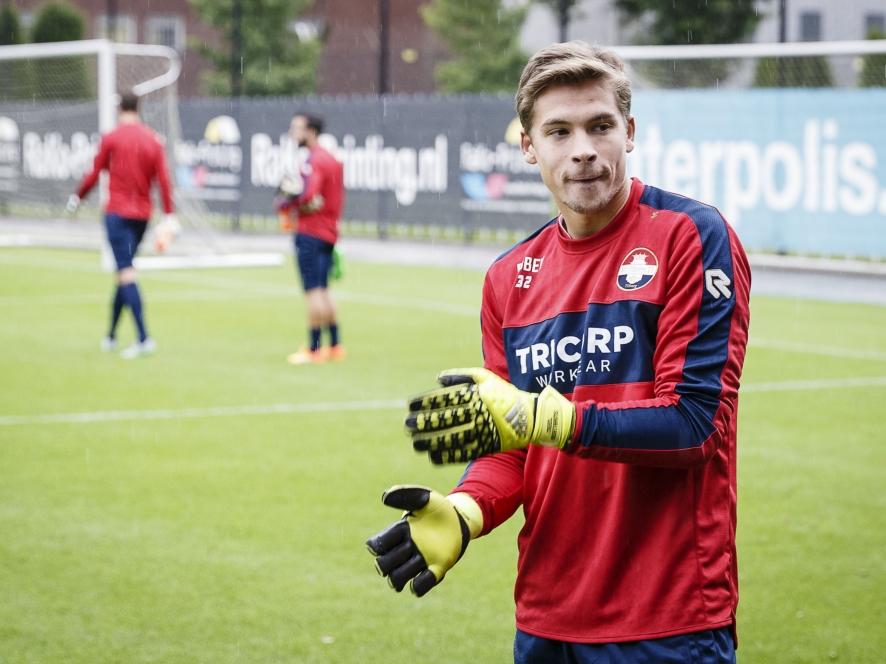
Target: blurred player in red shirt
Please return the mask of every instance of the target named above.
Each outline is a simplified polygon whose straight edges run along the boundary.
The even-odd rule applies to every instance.
[[[308,321],[309,345],[288,356],[287,361],[291,364],[321,363],[330,360],[339,361],[345,359],[345,351],[340,341],[336,307],[327,286],[334,259],[334,251],[338,236],[338,225],[344,200],[343,166],[333,155],[319,144],[318,139],[323,130],[323,121],[320,117],[299,113],[292,118],[289,133],[298,146],[307,148],[309,156],[299,167],[299,173],[283,180],[276,203],[282,229],[294,233],[294,245],[297,264],[304,289]],[[324,327],[328,333],[329,347],[322,347],[321,336]]]
[[[141,295],[136,280],[137,276],[133,261],[146,230],[152,212],[151,187],[155,180],[159,186],[165,215],[156,232],[155,241],[157,250],[164,251],[179,228],[175,216],[164,147],[155,133],[141,122],[138,113],[138,97],[130,92],[121,96],[117,127],[103,136],[92,171],[85,176],[76,193],[71,195],[67,204],[68,213],[75,213],[82,198],[86,197],[98,181],[101,171],[107,170],[109,174],[109,197],[104,217],[108,240],[116,262],[117,283],[112,304],[109,330],[101,345],[104,351],[116,350],[116,327],[123,309],[127,306],[133,314],[137,332],[137,341],[121,353],[123,357],[129,359],[152,353],[157,346],[147,331]]]

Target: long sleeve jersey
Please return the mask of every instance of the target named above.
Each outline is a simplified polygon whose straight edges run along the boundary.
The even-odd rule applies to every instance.
[[[150,193],[153,179],[159,184],[163,208],[167,214],[174,210],[164,148],[152,130],[140,123],[126,123],[103,135],[92,171],[85,176],[76,194],[83,199],[95,185],[102,170],[109,170],[109,199],[105,211],[127,218],[147,221],[151,215],[152,205]]]
[[[498,259],[488,271],[482,295],[482,341],[486,367],[524,390],[537,391],[550,384],[577,404],[577,426],[571,445],[565,450],[539,446],[482,457],[470,464],[457,489],[474,497],[484,514],[484,534],[506,520],[522,505],[525,523],[518,537],[518,568],[515,592],[517,625],[523,631],[543,637],[574,642],[601,643],[651,639],[734,625],[737,601],[736,530],[736,425],[737,395],[748,333],[750,275],[746,257],[736,235],[715,208],[633,181],[628,202],[612,222],[590,238],[572,240],[556,218]]]
[[[338,236],[338,223],[344,203],[343,166],[330,152],[319,146],[314,146],[310,151],[308,159],[301,169],[304,182],[304,190],[302,194],[284,203],[277,209],[297,215],[296,229],[298,233],[311,236],[332,244],[336,243]]]

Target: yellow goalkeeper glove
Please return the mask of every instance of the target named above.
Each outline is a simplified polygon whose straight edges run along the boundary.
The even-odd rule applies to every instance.
[[[490,371],[482,368],[446,370],[437,378],[443,387],[421,394],[410,401],[406,426],[412,437],[414,450],[427,452],[431,461],[436,464],[468,461],[487,454],[539,444],[563,448],[570,442],[575,429],[576,413],[574,405],[549,385],[538,394],[522,391]]]
[[[403,518],[368,540],[365,545],[376,558],[376,570],[383,576],[387,577],[389,585],[399,593],[409,582],[411,591],[419,598],[442,581],[445,575],[463,555],[470,540],[482,531],[482,513],[476,502],[467,493],[456,493],[446,497],[430,488],[414,485],[396,485],[384,492],[382,500],[385,505],[406,511]]]

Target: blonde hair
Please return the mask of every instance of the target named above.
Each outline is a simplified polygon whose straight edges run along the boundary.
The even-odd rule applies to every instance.
[[[582,83],[589,80],[603,80],[608,82],[614,92],[619,110],[627,123],[630,113],[632,91],[630,80],[626,77],[624,64],[620,57],[611,50],[591,46],[581,40],[553,44],[535,53],[523,69],[515,98],[517,112],[524,131],[530,132],[535,102],[545,89],[554,85],[570,85]]]

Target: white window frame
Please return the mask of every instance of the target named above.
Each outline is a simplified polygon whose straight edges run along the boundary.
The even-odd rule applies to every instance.
[[[864,17],[864,33],[861,38],[866,38],[867,33],[874,27],[873,23],[877,23],[880,25],[876,28],[881,31],[886,31],[886,12],[867,12]]]
[[[23,10],[19,12],[19,21],[21,29],[25,32],[29,34],[32,29],[36,19],[36,15],[35,11]]]
[[[823,28],[824,24],[822,12],[817,10],[804,10],[798,13],[798,40],[803,42],[816,41],[821,41],[823,38]],[[807,19],[817,19],[818,34],[814,39],[810,39],[804,34],[804,25]]]
[[[137,24],[133,15],[121,13],[115,16],[115,28],[116,33],[112,41],[123,43],[133,43],[137,42]],[[103,13],[96,16],[95,21],[95,33],[97,38],[111,38],[108,32],[108,15]]]
[[[145,42],[151,44],[157,44],[170,47],[180,52],[184,50],[186,42],[186,27],[184,18],[180,15],[174,14],[155,14],[147,17],[145,21]],[[173,43],[167,43],[158,39],[157,36],[159,32],[167,29],[171,29],[173,33]]]

